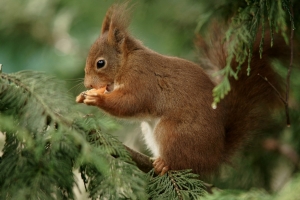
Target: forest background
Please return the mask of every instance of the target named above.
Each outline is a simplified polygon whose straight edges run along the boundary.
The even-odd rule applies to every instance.
[[[73,1],[62,0],[1,0],[0,5],[0,64],[3,64],[2,73],[11,73],[26,70],[42,71],[64,81],[70,96],[75,99],[75,96],[84,90],[83,83],[85,61],[89,48],[100,33],[101,23],[108,8],[117,1],[105,0]],[[295,64],[292,69],[289,101],[291,121],[291,127],[287,128],[285,124],[285,116],[284,111],[278,114],[275,125],[269,128],[263,136],[253,142],[242,152],[236,158],[234,167],[225,168],[221,178],[211,182],[219,188],[226,189],[238,189],[269,197],[267,193],[279,195],[281,191],[287,191],[284,195],[290,194],[293,200],[292,191],[300,185],[299,171],[300,139],[300,114],[299,110],[300,92],[299,66]],[[133,36],[139,39],[148,47],[162,54],[181,57],[199,63],[199,56],[194,44],[196,33],[206,32],[206,26],[213,17],[227,19],[232,15],[238,12],[240,7],[245,7],[255,1],[213,0],[209,1],[199,0],[167,0],[163,1],[155,0],[131,1],[135,3],[132,18],[132,22],[129,29]],[[139,127],[136,123],[119,120],[102,115],[103,129],[108,133],[114,135],[128,146],[148,154],[141,139]],[[299,3],[294,2],[293,9],[295,14],[294,21],[295,30],[294,40],[299,36],[299,18],[296,14],[300,7]],[[287,10],[285,16],[281,16],[287,25],[286,29],[288,38],[291,30],[289,14]],[[277,66],[280,73],[285,79],[287,72],[287,67]],[[5,139],[4,134],[0,134],[0,149],[4,147]],[[47,88],[48,82],[40,81],[41,86]],[[91,113],[99,112],[98,109],[89,108]],[[300,56],[296,52],[294,58]],[[234,191],[228,193],[234,196]]]

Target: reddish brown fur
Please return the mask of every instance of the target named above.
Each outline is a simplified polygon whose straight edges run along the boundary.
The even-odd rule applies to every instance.
[[[249,131],[257,128],[256,117],[265,115],[265,113],[257,112],[259,105],[271,104],[277,98],[274,92],[264,80],[257,75],[258,72],[269,79],[272,83],[277,83],[275,75],[269,65],[269,56],[276,56],[278,52],[268,48],[264,51],[263,60],[260,60],[256,52],[251,62],[252,74],[249,78],[243,72],[238,81],[231,81],[232,90],[226,98],[219,104],[217,109],[212,109],[212,91],[215,86],[213,82],[200,66],[189,61],[183,59],[161,55],[145,47],[138,41],[130,36],[127,31],[128,21],[124,21],[126,6],[117,6],[112,7],[107,13],[103,23],[101,35],[92,46],[86,62],[85,73],[85,87],[97,89],[101,87],[114,84],[114,90],[101,95],[87,92],[87,97],[79,101],[91,105],[97,106],[103,110],[117,117],[128,118],[134,118],[143,120],[160,119],[155,129],[154,136],[159,147],[160,157],[170,169],[192,169],[196,173],[207,175],[216,170],[240,145]],[[223,65],[226,57],[226,51],[222,45],[215,49],[206,45],[205,47],[208,58],[218,66]],[[97,69],[96,64],[100,57],[107,61],[105,68]],[[268,109],[263,110],[269,113]],[[220,45],[217,40],[216,44]]]

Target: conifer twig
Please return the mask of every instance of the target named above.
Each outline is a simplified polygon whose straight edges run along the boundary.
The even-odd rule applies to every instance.
[[[131,156],[132,160],[136,163],[137,167],[142,171],[146,173],[150,172],[153,167],[153,159],[143,154],[132,149],[125,145],[124,146],[127,151],[128,151]],[[216,187],[212,184],[207,183],[203,182],[204,187],[205,185],[205,189],[208,193],[212,194],[213,192],[213,190],[220,190],[220,189]]]
[[[269,81],[267,77],[265,77],[258,73],[257,75],[259,76],[267,82],[277,94],[281,101],[285,104],[286,104],[286,100],[285,99],[280,93],[276,87]]]
[[[183,200],[183,198],[180,192],[180,190],[176,182],[173,177],[172,172],[169,171],[168,173],[168,177],[169,176],[172,183],[175,189],[178,196],[179,200]]]
[[[257,75],[259,76],[267,82],[277,94],[278,96],[285,106],[286,115],[287,121],[287,126],[290,127],[290,121],[289,114],[288,103],[287,98],[284,98],[273,84],[269,81],[267,77],[263,77],[262,75],[258,73]],[[287,93],[287,91],[285,92]],[[285,95],[287,96],[289,95]]]
[[[292,1],[291,0],[290,4],[291,24],[290,44],[290,61],[286,77],[286,91],[285,96],[284,98],[272,83],[268,81],[267,77],[263,77],[262,75],[258,74],[258,76],[259,76],[265,80],[274,90],[277,94],[278,96],[284,104],[285,106],[286,117],[286,121],[287,127],[290,127],[291,123],[290,122],[289,107],[288,103],[289,99],[290,87],[290,79],[293,62],[294,56],[294,46],[293,42],[294,36],[294,20],[293,22],[294,15],[292,3]]]
[[[293,63],[294,51],[293,47],[294,31],[294,21],[293,23],[294,14],[293,10],[292,1],[290,3],[291,18],[291,27],[290,44],[291,52],[290,63],[288,69],[286,80],[286,102],[285,106],[286,112],[287,124],[288,128],[290,126],[290,122],[288,104],[289,97],[290,85],[290,81],[291,71]]]

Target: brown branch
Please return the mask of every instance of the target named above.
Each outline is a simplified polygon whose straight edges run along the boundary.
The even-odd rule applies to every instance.
[[[287,103],[286,99],[282,96],[275,86],[269,81],[267,77],[263,77],[262,75],[258,73],[257,75],[259,76],[267,82],[273,89],[277,94],[281,101],[286,105]]]
[[[291,48],[290,57],[290,61],[286,77],[286,89],[285,98],[281,95],[279,91],[277,90],[273,84],[268,81],[267,77],[263,77],[262,75],[258,74],[258,75],[266,81],[274,90],[278,95],[282,102],[284,103],[286,115],[286,121],[287,127],[290,127],[291,123],[290,122],[289,107],[288,103],[289,99],[290,87],[290,79],[293,62],[294,56],[294,45],[293,41],[294,37],[294,21],[293,23],[294,14],[293,10],[292,1],[291,2],[290,10],[292,16],[290,20],[291,22],[291,26],[290,45],[290,50]]]
[[[153,160],[149,157],[128,147],[125,144],[124,146],[126,149],[130,154],[132,159],[136,164],[139,169],[144,172],[147,173],[152,170],[153,166]]]
[[[287,123],[287,127],[290,127],[290,119],[289,114],[288,97],[290,84],[289,83],[287,84],[286,93],[286,97],[284,98],[277,89],[267,78],[268,77],[263,77],[262,75],[258,73],[257,75],[259,76],[267,82],[273,89],[277,94],[280,99],[283,103],[285,107],[286,117],[287,122],[285,123]]]
[[[289,97],[290,87],[290,79],[293,62],[294,54],[294,45],[293,41],[294,37],[294,25],[293,21],[294,15],[292,3],[292,1],[289,3],[291,4],[291,8],[290,9],[292,17],[290,21],[291,21],[291,27],[290,44],[291,52],[290,63],[288,69],[286,80],[286,97],[285,101],[288,102],[285,104],[286,114],[287,122],[287,126],[290,127],[290,119],[288,109],[289,111],[288,106]]]
[[[285,84],[287,85],[286,90],[286,97],[284,98],[277,89],[267,78],[268,77],[264,77],[258,73],[257,75],[259,76],[267,82],[273,89],[277,94],[280,99],[283,103],[285,107],[286,117],[287,122],[286,120],[287,127],[290,127],[290,123],[289,110],[288,102],[289,86],[290,88],[289,84]]]

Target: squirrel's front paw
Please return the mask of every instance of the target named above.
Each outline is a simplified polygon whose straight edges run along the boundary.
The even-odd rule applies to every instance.
[[[169,172],[169,166],[166,165],[165,161],[161,158],[160,157],[156,159],[155,160],[153,163],[155,173],[161,175],[161,176],[165,174],[168,170]]]
[[[83,102],[85,98],[85,92],[83,92],[79,94],[76,98],[76,102],[79,103],[83,103]]]
[[[76,102],[79,103],[83,103],[89,105],[98,105],[101,97],[104,93],[106,88],[104,87],[99,89],[94,89],[88,90],[82,93],[76,97]]]

